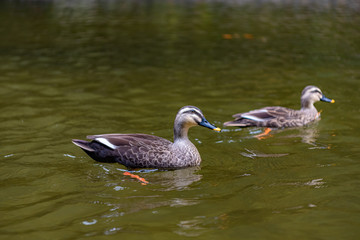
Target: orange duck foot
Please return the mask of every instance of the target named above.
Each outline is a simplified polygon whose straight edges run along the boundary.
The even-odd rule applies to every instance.
[[[271,135],[267,135],[271,132],[271,129],[270,128],[266,128],[263,133],[259,134],[255,136],[258,140],[261,140],[266,138],[271,137]]]
[[[142,185],[147,185],[149,182],[145,180],[146,179],[140,177],[140,176],[133,174],[129,172],[124,172],[123,175],[127,176],[131,176],[129,177],[137,179],[141,182]]]

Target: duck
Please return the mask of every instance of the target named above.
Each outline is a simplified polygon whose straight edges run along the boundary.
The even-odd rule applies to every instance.
[[[79,147],[92,158],[98,162],[119,163],[131,169],[140,168],[175,169],[181,168],[197,166],[201,164],[201,157],[195,145],[188,138],[188,129],[195,126],[201,126],[216,131],[220,132],[221,129],[208,122],[199,108],[194,106],[183,106],[177,113],[174,123],[174,141],[172,142],[166,139],[157,136],[139,133],[129,134],[112,134],[90,135],[86,137],[92,141],[73,139],[72,142]]]
[[[268,127],[265,131],[267,133],[271,131],[271,128],[280,128],[297,127],[304,126],[320,118],[320,112],[318,112],[314,105],[315,102],[322,101],[330,103],[334,103],[336,100],[327,98],[317,86],[309,85],[304,88],[301,94],[301,110],[296,110],[279,106],[271,106],[249,111],[249,112],[233,114],[235,115],[231,116],[236,119],[234,120],[223,123],[224,126],[232,126],[245,128],[246,127]]]

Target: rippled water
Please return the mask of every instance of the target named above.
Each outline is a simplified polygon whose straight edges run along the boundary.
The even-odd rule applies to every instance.
[[[1,145],[0,158],[1,198],[0,239],[7,239],[181,239],[195,237],[202,239],[357,239],[360,233],[359,95],[360,59],[359,5],[354,1],[323,1],[317,4],[299,1],[257,1],[253,4],[248,1],[110,1],[1,1],[0,6],[0,69]],[[327,96],[336,100],[336,104],[316,103],[318,110],[322,109],[322,120],[308,127],[274,131],[270,137],[260,141],[253,137],[263,130],[259,128],[242,129],[225,128],[221,134],[198,127],[190,130],[190,138],[200,151],[203,161],[200,167],[171,171],[143,170],[136,173],[151,183],[144,186],[137,180],[123,175],[124,167],[116,164],[96,163],[70,142],[74,138],[84,139],[88,134],[141,132],[171,139],[173,121],[178,108],[190,104],[200,107],[209,121],[220,126],[235,113],[271,105],[299,108],[300,91],[308,84],[318,85]]]

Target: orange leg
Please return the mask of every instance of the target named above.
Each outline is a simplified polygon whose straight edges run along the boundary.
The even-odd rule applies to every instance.
[[[256,135],[255,137],[259,139],[257,140],[260,140],[266,138],[265,136],[269,134],[271,130],[270,128],[266,128],[263,133]],[[268,135],[267,137],[269,137]]]
[[[145,180],[146,179],[140,177],[140,176],[133,174],[127,171],[123,173],[123,175],[127,176],[131,176],[129,177],[137,179],[141,182],[142,185],[147,185],[149,182]]]
[[[315,119],[320,117],[322,110],[320,110],[317,114],[315,118]]]

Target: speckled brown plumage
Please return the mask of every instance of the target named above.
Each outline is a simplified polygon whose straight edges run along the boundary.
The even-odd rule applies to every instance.
[[[200,109],[192,106],[185,106],[179,110],[174,123],[174,143],[163,138],[151,135],[143,134],[108,134],[87,136],[87,138],[92,140],[91,142],[74,139],[73,143],[81,148],[91,157],[97,161],[104,162],[116,162],[121,164],[130,168],[180,168],[200,165],[201,159],[200,155],[197,149],[187,137],[188,129],[193,126],[200,125],[218,131],[221,130],[207,122]]]
[[[293,127],[297,127],[306,125],[315,120],[319,118],[320,115],[314,106],[314,102],[321,101],[329,102],[333,103],[335,101],[325,97],[322,93],[320,89],[314,86],[306,86],[302,92],[301,99],[301,110],[295,110],[283,107],[277,106],[271,107],[267,107],[243,113],[234,114],[233,116],[235,120],[224,123],[224,126],[251,127],[251,126],[264,127],[276,128]]]

